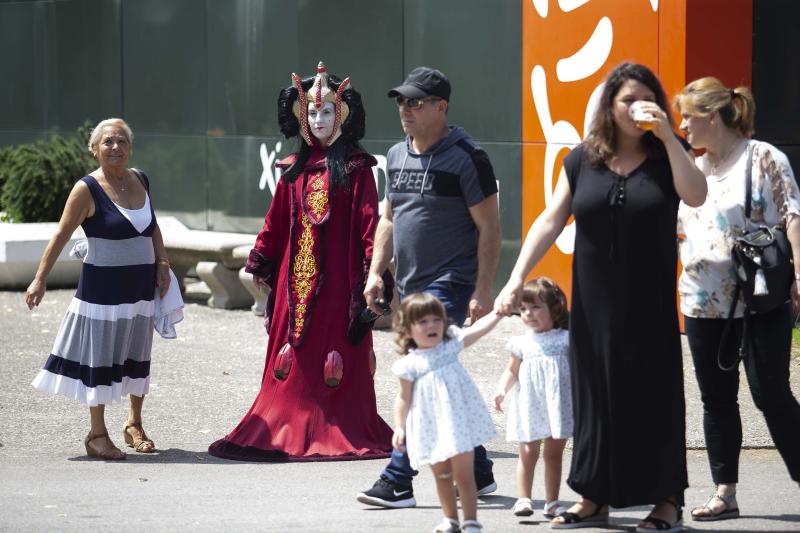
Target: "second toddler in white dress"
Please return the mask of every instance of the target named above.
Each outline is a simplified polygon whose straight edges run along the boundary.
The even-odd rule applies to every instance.
[[[527,283],[522,291],[521,318],[528,330],[524,335],[510,338],[507,346],[512,355],[500,379],[495,400],[495,407],[502,412],[502,402],[510,391],[507,412],[507,441],[521,443],[517,474],[518,499],[512,510],[516,516],[529,516],[533,514],[532,489],[534,470],[542,442],[545,471],[545,517],[551,519],[565,510],[558,502],[558,498],[562,469],[562,454],[567,441],[573,434],[573,418],[568,351],[569,342],[567,301],[563,291],[551,280],[541,277]]]

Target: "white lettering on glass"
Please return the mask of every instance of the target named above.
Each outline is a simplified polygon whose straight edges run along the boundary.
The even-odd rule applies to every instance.
[[[282,173],[280,168],[275,167],[277,156],[282,147],[282,141],[276,142],[273,150],[269,150],[268,146],[265,142],[260,145],[259,152],[262,165],[262,172],[258,184],[259,190],[263,190],[268,189],[271,195],[274,195],[275,189]],[[385,155],[373,155],[377,161],[377,165],[371,168],[373,175],[377,190],[381,192],[381,184],[383,184],[384,193],[379,199],[379,213],[383,213],[385,198],[387,161]]]
[[[275,160],[283,145],[279,140],[275,145],[275,149],[268,152],[266,143],[262,143],[259,150],[262,167],[262,173],[259,180],[259,189],[263,190],[268,187],[271,195],[274,195],[275,189],[280,178],[281,170],[274,166]]]

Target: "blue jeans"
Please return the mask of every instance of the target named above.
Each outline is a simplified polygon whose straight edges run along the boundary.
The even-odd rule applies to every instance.
[[[460,327],[466,319],[470,299],[475,286],[445,281],[435,281],[422,290],[435,296],[443,303],[449,319],[456,325]],[[418,472],[412,469],[406,452],[400,452],[393,449],[390,461],[381,474],[399,486],[411,486],[413,478]],[[492,461],[488,459],[486,449],[479,445],[474,450],[474,468],[476,477],[480,475],[492,474]],[[401,301],[403,297],[401,293],[400,297]]]

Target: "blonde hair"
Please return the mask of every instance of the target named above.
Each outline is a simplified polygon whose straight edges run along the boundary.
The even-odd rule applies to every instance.
[[[88,141],[88,150],[93,156],[97,156],[97,147],[105,127],[116,127],[121,129],[124,133],[130,145],[132,145],[133,135],[131,128],[123,119],[117,118],[108,118],[98,123],[93,130]]]
[[[734,130],[743,138],[751,138],[754,132],[755,101],[749,88],[742,86],[732,89],[725,86],[715,77],[704,77],[689,83],[674,99],[674,106],[682,114],[698,116],[707,116],[715,112],[718,113],[725,126]]]
[[[438,298],[428,293],[416,293],[404,298],[393,319],[393,328],[396,334],[394,341],[400,353],[406,354],[417,346],[410,334],[411,326],[416,322],[428,315],[433,315],[443,319],[445,326],[448,322],[445,307]],[[450,338],[445,331],[444,339]]]
[[[568,329],[569,314],[566,296],[560,287],[553,281],[549,278],[543,276],[527,282],[523,288],[522,301],[526,303],[533,304],[540,302],[547,306],[555,328],[562,329]]]

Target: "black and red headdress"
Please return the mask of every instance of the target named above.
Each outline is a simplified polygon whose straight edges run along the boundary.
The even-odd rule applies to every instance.
[[[309,146],[316,143],[327,149],[337,138],[340,127],[342,136],[348,141],[353,142],[364,136],[364,111],[360,95],[351,87],[349,77],[341,81],[335,76],[329,74],[323,62],[319,62],[316,75],[302,80],[297,74],[292,73],[292,85],[282,90],[278,100],[278,118],[281,131],[288,139],[299,133]],[[335,121],[331,135],[323,141],[317,141],[311,133],[308,122],[308,110],[309,102],[320,109],[326,102],[333,103],[335,111]]]

